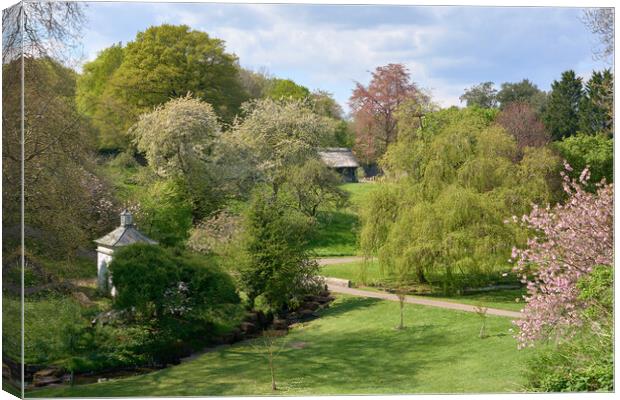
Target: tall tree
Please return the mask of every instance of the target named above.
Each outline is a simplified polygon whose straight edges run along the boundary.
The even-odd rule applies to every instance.
[[[464,94],[459,97],[461,102],[465,102],[467,107],[476,106],[483,108],[493,108],[497,107],[497,90],[494,86],[494,82],[484,82],[465,90]]]
[[[613,135],[613,75],[609,69],[600,72],[596,70],[585,86],[585,92],[579,104],[579,130],[584,133],[591,134],[600,132],[609,135]]]
[[[151,112],[143,114],[130,131],[138,150],[144,153],[151,169],[162,177],[182,180],[189,192],[194,208],[194,215],[200,218],[210,213],[221,200],[220,186],[214,183],[217,179],[211,164],[214,164],[212,154],[220,135],[220,125],[211,105],[198,99],[187,96],[171,100]]]
[[[83,26],[86,20],[84,11],[85,3],[56,1],[38,2],[21,2],[12,7],[3,10],[3,62],[7,63],[23,55],[31,57],[49,57],[65,64],[72,62],[79,43]]]
[[[258,188],[254,193],[244,216],[242,255],[241,260],[238,264],[240,282],[252,306],[257,296],[262,296],[269,307],[274,311],[279,312],[295,301],[319,289],[318,264],[311,258],[306,245],[308,234],[312,226],[308,217],[284,203],[279,195],[273,196],[270,188]]]
[[[246,103],[243,107],[245,118],[237,120],[226,140],[234,142],[235,153],[243,154],[241,162],[247,164],[247,173],[255,176],[256,180],[269,183],[275,195],[287,180],[293,168],[302,165],[310,159],[318,157],[317,148],[325,146],[333,136],[333,126],[328,119],[314,113],[308,101],[290,99],[277,101],[267,98]]]
[[[123,61],[105,84],[105,90],[98,96],[96,92],[97,84],[91,84],[95,95],[99,100],[94,115],[102,121],[112,121],[109,131],[119,136],[115,142],[128,143],[129,139],[125,134],[130,126],[137,121],[138,116],[171,99],[190,94],[211,104],[218,116],[226,122],[230,122],[239,110],[240,105],[248,97],[239,80],[239,69],[236,56],[225,51],[224,42],[219,39],[210,37],[207,33],[191,29],[184,25],[177,26],[164,24],[138,33],[135,39],[127,44],[123,51]],[[84,98],[93,95],[86,88],[80,92]],[[109,56],[109,52],[102,52],[101,57]],[[94,68],[87,64],[86,69]]]
[[[342,108],[334,99],[332,93],[322,90],[317,90],[312,93],[310,97],[313,104],[314,110],[317,114],[339,120],[343,119],[343,112]]]
[[[579,128],[579,105],[583,95],[582,79],[576,76],[574,71],[570,70],[562,73],[561,81],[554,81],[551,86],[552,88],[543,116],[543,121],[553,140],[558,140],[575,134]]]
[[[423,93],[412,80],[408,70],[403,64],[389,64],[385,66],[377,67],[368,86],[365,86],[358,82],[350,98],[349,103],[355,123],[356,141],[356,152],[363,154],[363,160],[368,164],[373,163],[386,151],[388,144],[396,142],[398,134],[395,113],[399,106],[408,99],[421,103],[429,102],[428,96]]]
[[[90,117],[94,127],[98,130],[98,147],[102,149],[123,147],[127,138],[126,135],[118,135],[118,128],[119,116],[124,115],[120,106],[116,108],[114,113],[106,112],[110,110],[113,101],[109,94],[103,95],[110,84],[110,80],[123,61],[124,55],[124,49],[120,43],[101,51],[94,61],[84,64],[82,74],[78,77],[76,99],[79,111]]]
[[[498,115],[496,120],[502,127],[516,139],[517,146],[521,151],[526,147],[542,147],[550,141],[550,136],[546,131],[543,123],[540,121],[531,105],[524,102],[512,102],[503,109]]]
[[[269,84],[273,78],[265,68],[262,68],[256,71],[250,70],[251,69],[239,68],[239,76],[240,82],[245,91],[247,92],[250,99],[257,99],[265,97]]]
[[[287,99],[302,100],[310,96],[310,91],[306,87],[297,84],[293,81],[289,79],[281,79],[275,78],[270,81],[266,88],[265,97],[275,100]]]
[[[467,285],[484,283],[476,280],[506,264],[513,243],[522,235],[503,222],[507,217],[525,212],[533,201],[547,202],[553,200],[554,193],[547,180],[557,169],[558,159],[546,148],[530,148],[519,162],[515,162],[516,145],[514,139],[494,123],[489,110],[476,108],[451,108],[427,115],[424,127],[420,129],[418,135],[406,135],[390,148],[382,160],[387,182],[369,196],[368,205],[361,215],[362,224],[360,242],[367,255],[377,255],[383,271],[400,286],[405,282],[415,283],[430,280],[444,284],[444,290],[453,291]]]
[[[528,103],[536,112],[540,112],[546,100],[546,94],[542,91],[534,84],[527,79],[525,79],[520,82],[512,83],[506,82],[501,84],[501,88],[497,94],[497,99],[500,104],[500,108],[503,109],[511,103],[515,102]]]

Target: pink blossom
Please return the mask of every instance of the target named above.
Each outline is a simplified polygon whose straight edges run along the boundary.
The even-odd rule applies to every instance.
[[[524,297],[526,304],[523,312],[526,317],[514,323],[520,328],[516,337],[521,348],[533,345],[535,341],[551,337],[558,337],[570,334],[571,328],[581,326],[581,312],[585,306],[578,299],[579,294],[576,284],[579,279],[591,272],[595,265],[613,265],[613,185],[602,182],[597,185],[596,193],[587,193],[583,187],[591,175],[586,168],[581,174],[579,182],[570,179],[563,172],[564,188],[569,197],[565,203],[544,209],[534,206],[530,214],[522,217],[522,223],[533,230],[535,236],[527,240],[527,249],[513,249],[513,257],[516,262],[514,269],[522,278],[523,283],[527,286],[528,293]]]

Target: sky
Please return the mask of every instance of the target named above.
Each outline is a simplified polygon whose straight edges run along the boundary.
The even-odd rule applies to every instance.
[[[138,32],[162,23],[184,24],[225,41],[226,50],[237,55],[242,67],[255,70],[265,69],[273,76],[290,79],[313,90],[329,90],[345,110],[355,82],[367,84],[374,68],[391,63],[402,63],[408,68],[413,81],[431,93],[433,100],[441,106],[460,105],[459,97],[465,89],[481,82],[494,81],[497,87],[503,82],[516,82],[526,78],[545,91],[565,70],[572,69],[587,79],[593,70],[600,70],[611,65],[593,59],[592,51],[598,44],[597,37],[589,32],[580,20],[582,10],[577,8],[530,7],[399,6],[353,5],[159,3],[88,3],[87,12],[88,22],[83,37],[84,62],[94,59],[99,51],[113,44],[133,40]]]

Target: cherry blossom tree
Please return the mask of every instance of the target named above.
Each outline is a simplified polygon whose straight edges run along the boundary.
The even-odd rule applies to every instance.
[[[578,180],[570,179],[566,173],[562,173],[565,191],[569,197],[565,203],[552,207],[541,208],[535,205],[530,213],[522,217],[521,223],[535,231],[536,235],[529,239],[525,249],[513,249],[513,257],[516,261],[515,270],[527,285],[528,292],[525,298],[524,318],[515,323],[520,329],[516,336],[521,348],[534,345],[537,340],[570,337],[573,328],[583,325],[583,312],[588,304],[579,297],[578,281],[589,275],[597,265],[613,266],[613,184],[607,184],[604,180],[597,184],[596,193],[588,193],[584,188],[591,174],[586,167]],[[565,163],[565,167],[570,173],[571,167]]]

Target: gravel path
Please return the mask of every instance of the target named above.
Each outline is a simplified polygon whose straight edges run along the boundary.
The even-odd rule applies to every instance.
[[[405,302],[408,303],[442,308],[470,312],[476,312],[476,307],[471,305],[437,300],[426,299],[418,297],[406,296]],[[382,292],[376,292],[333,285],[328,285],[328,287],[331,292],[363,297],[367,297],[393,301],[398,301],[398,297],[393,294]],[[489,308],[488,307],[487,312],[488,315],[492,315],[515,318],[523,318],[523,313],[512,311]]]
[[[320,266],[342,264],[356,262],[360,262],[364,260],[364,257],[360,256],[346,256],[344,257],[334,257],[316,258],[317,261]]]

